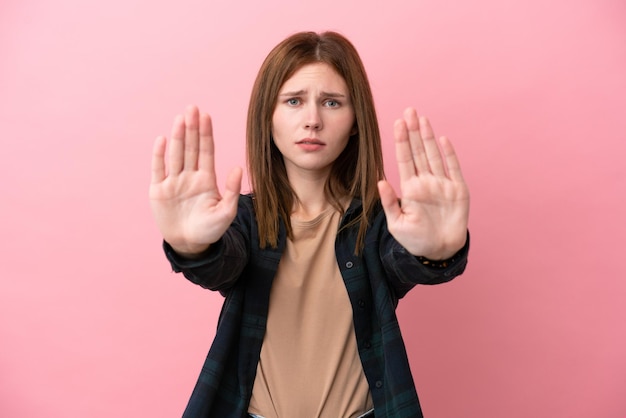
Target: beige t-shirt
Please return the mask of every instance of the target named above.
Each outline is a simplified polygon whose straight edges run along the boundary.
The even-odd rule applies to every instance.
[[[268,418],[322,418],[357,417],[373,407],[368,384],[364,375],[357,348],[350,301],[336,261],[334,245],[340,218],[340,213],[331,208],[313,220],[304,222],[292,219],[294,240],[288,240],[272,286],[267,326],[248,412]]]

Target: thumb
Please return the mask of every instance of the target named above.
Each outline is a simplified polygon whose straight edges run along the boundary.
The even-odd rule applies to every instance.
[[[242,171],[241,167],[236,167],[232,169],[227,178],[225,191],[223,199],[229,202],[234,200],[236,205],[241,188],[242,175]]]
[[[394,190],[390,184],[386,180],[382,180],[377,183],[382,206],[388,221],[388,222],[392,222],[396,220],[401,216],[402,212],[401,208],[399,204],[397,196]]]

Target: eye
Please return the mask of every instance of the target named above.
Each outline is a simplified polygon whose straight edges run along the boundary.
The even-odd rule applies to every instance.
[[[341,104],[337,101],[332,99],[330,99],[325,102],[325,106],[333,108],[335,107],[339,107],[340,105]]]
[[[296,105],[300,104],[300,100],[297,98],[290,98],[286,100],[286,103],[291,106],[298,106]]]

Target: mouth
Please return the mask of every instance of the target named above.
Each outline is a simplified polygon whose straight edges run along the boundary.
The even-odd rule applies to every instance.
[[[313,138],[305,138],[297,142],[297,144],[310,145],[324,145],[324,144],[321,140]]]
[[[315,152],[324,149],[325,143],[319,139],[313,138],[305,138],[297,142],[296,141],[296,146],[308,153],[309,152]]]

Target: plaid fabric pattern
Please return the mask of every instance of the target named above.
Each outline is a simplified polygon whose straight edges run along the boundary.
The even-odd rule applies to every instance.
[[[286,241],[285,228],[281,226],[278,248],[258,248],[258,234],[251,195],[240,196],[237,216],[224,236],[199,259],[188,260],[178,257],[168,244],[164,242],[164,250],[175,272],[182,272],[187,279],[205,288],[221,292],[225,297],[215,337],[183,416],[187,418],[214,417],[246,418],[266,327],[270,290]],[[425,266],[403,248],[387,231],[384,214],[380,208],[372,217],[366,238],[364,251],[358,257],[354,253],[357,230],[353,228],[340,228],[335,245],[337,261],[348,292],[353,311],[355,331],[359,353],[372,396],[376,418],[414,418],[423,416],[409,366],[407,355],[395,311],[399,300],[417,284],[434,284],[446,282],[463,272],[466,266],[469,243],[455,256],[454,261],[444,268]],[[342,220],[343,226],[361,211],[361,201],[354,199]]]

